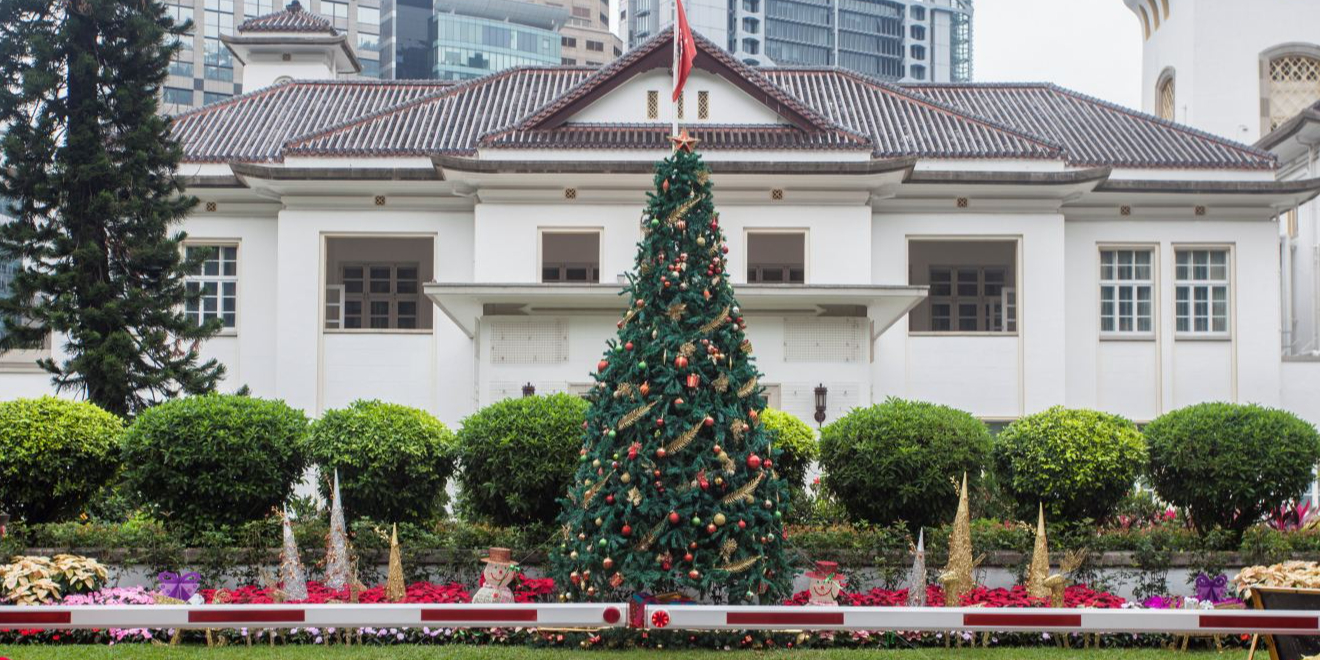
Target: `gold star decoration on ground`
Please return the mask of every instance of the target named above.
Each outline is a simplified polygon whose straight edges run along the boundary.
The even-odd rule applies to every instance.
[[[675,151],[682,150],[690,153],[694,152],[696,145],[700,140],[690,136],[686,128],[680,130],[679,134],[675,136],[670,136],[669,140],[673,143]]]

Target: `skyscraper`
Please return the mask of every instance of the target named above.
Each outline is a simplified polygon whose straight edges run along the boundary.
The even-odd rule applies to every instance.
[[[162,112],[176,114],[204,104],[215,102],[243,92],[242,65],[222,43],[220,36],[233,34],[236,26],[247,20],[286,9],[282,0],[166,0],[166,6],[178,24],[192,19],[193,31],[181,39],[181,48],[171,64],[170,74],[163,91]],[[378,47],[381,20],[379,0],[300,0],[302,9],[326,18],[340,34],[347,34],[362,65],[360,76],[380,77]]]
[[[972,0],[687,0],[684,6],[693,29],[726,48],[748,64],[765,66],[834,65],[889,80],[946,82],[972,79]],[[673,24],[674,0],[623,0],[628,4],[621,14],[632,47]]]

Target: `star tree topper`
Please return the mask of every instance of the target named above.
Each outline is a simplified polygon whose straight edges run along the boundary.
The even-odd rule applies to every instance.
[[[690,153],[694,152],[696,145],[701,140],[690,136],[686,128],[682,128],[678,135],[672,135],[668,138],[673,144],[674,151],[684,151]]]

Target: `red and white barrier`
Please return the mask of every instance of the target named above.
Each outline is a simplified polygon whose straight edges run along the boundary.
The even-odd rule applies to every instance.
[[[95,606],[74,606],[0,607],[0,629],[13,628],[50,629],[124,628],[184,629],[251,627],[259,628],[324,627],[408,627],[473,628],[509,627],[592,628],[625,626],[626,604],[593,604],[374,604],[366,605],[344,604]]]
[[[1204,634],[1269,633],[1300,635],[1320,635],[1320,611],[1185,610],[1115,609],[851,607],[647,605],[646,624],[649,629],[694,630],[793,630],[816,631],[845,630],[887,631],[975,631],[1079,633],[1087,632]]]

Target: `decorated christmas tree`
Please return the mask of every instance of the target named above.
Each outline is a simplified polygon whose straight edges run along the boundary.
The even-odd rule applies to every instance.
[[[787,591],[792,578],[783,546],[782,520],[789,499],[786,485],[774,472],[776,453],[759,417],[765,405],[741,311],[728,278],[726,245],[713,204],[709,172],[692,148],[695,139],[675,137],[676,153],[657,165],[653,190],[641,220],[644,235],[623,295],[629,303],[595,375],[578,467],[560,515],[564,538],[552,566],[564,599],[591,600],[633,592],[685,591],[709,599],[737,602],[778,599]]]

